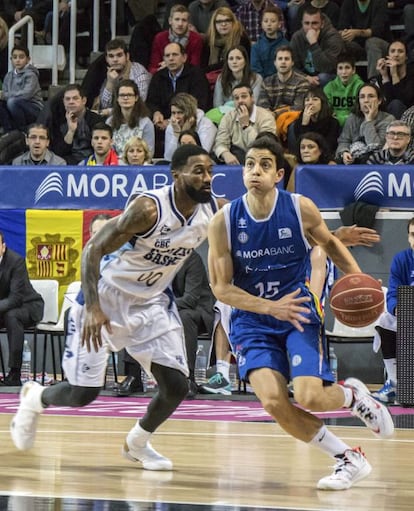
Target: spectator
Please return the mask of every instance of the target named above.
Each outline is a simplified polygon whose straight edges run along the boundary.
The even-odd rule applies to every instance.
[[[190,17],[190,22],[199,33],[206,34],[210,24],[213,13],[220,7],[229,7],[227,0],[195,0],[190,3],[189,7]]]
[[[202,71],[198,67],[187,64],[187,56],[183,47],[178,43],[170,43],[164,49],[164,59],[166,66],[162,69],[153,75],[149,89],[147,104],[151,112],[154,125],[161,130],[165,130],[167,126],[167,122],[170,112],[170,102],[174,94],[181,92],[185,92],[194,96],[197,100],[198,106],[204,111],[208,110],[209,102],[209,90],[208,83]]]
[[[219,7],[213,14],[207,31],[202,61],[202,65],[207,72],[217,72],[216,78],[223,67],[225,56],[230,48],[240,45],[244,46],[249,56],[251,46],[250,41],[243,27],[229,7]],[[214,83],[214,73],[210,79],[210,83]]]
[[[337,58],[343,49],[343,43],[340,34],[332,25],[329,20],[322,14],[320,10],[308,4],[303,10],[302,23],[302,28],[294,33],[291,39],[291,45],[296,69],[306,74],[308,80],[311,86],[323,86],[332,78],[335,73]]]
[[[179,146],[184,145],[189,145],[187,144],[201,146],[201,142],[199,137],[196,131],[190,130],[182,130],[178,138],[178,144]]]
[[[4,77],[8,70],[8,26],[6,20],[0,17],[0,82]]]
[[[386,54],[388,45],[387,41],[390,37],[387,20],[386,3],[384,0],[343,0],[340,11],[340,18],[338,24],[338,28],[345,45],[346,51],[350,51],[354,54],[356,61],[366,57],[368,64],[367,75],[368,80],[375,77],[377,73],[376,68],[377,61]]]
[[[28,125],[34,122],[44,105],[39,80],[39,72],[30,62],[30,56],[28,48],[23,46],[14,46],[11,52],[11,60],[13,69],[6,74],[4,78],[2,91],[0,91],[0,124],[6,132],[15,129],[25,131]]]
[[[50,144],[50,149],[66,160],[69,165],[75,165],[88,156],[92,150],[91,141],[92,133],[92,129],[95,124],[104,120],[100,115],[86,108],[86,97],[79,84],[69,84],[64,88],[62,93],[58,93],[50,99],[48,105],[36,121],[45,124],[48,128],[51,139]]]
[[[43,30],[46,16],[49,11],[53,9],[53,4],[52,0],[17,0],[9,3],[9,9],[13,14],[13,22],[15,23],[21,20],[24,16],[28,15],[33,19],[34,25],[34,30],[39,32]],[[27,30],[23,30],[22,35],[22,43],[27,45]]]
[[[253,91],[253,95],[256,103],[258,99],[263,79],[260,75],[252,71],[250,67],[248,54],[243,46],[239,45],[229,49],[225,57],[223,68],[217,79],[214,89],[214,94],[213,103],[214,107],[218,107],[232,101],[232,88],[238,83],[249,83]]]
[[[98,123],[93,127],[92,134],[92,138],[91,143],[94,153],[84,160],[79,163],[79,165],[93,166],[100,165],[107,166],[120,165],[121,163],[115,150],[112,146],[112,129],[107,123]]]
[[[293,23],[293,26],[291,27],[292,33],[301,28],[301,23],[304,7],[309,4],[316,8],[320,10],[322,14],[326,16],[334,27],[337,28],[339,20],[340,9],[338,4],[334,1],[330,0],[307,0],[306,2],[299,6],[296,16]]]
[[[164,159],[170,162],[174,152],[178,145],[178,138],[181,132],[187,130],[191,129],[197,132],[202,146],[209,153],[212,149],[217,129],[211,120],[207,118],[202,110],[197,108],[197,100],[191,95],[187,93],[178,93],[171,99],[171,111],[170,122],[166,129],[165,136],[165,144]]]
[[[0,233],[0,327],[6,328],[9,352],[9,373],[0,384],[7,386],[21,386],[21,370],[25,328],[34,326],[43,318],[44,302],[41,296],[33,288],[30,282],[24,258],[6,246],[3,232]]]
[[[346,165],[356,163],[365,163],[373,152],[383,147],[385,140],[385,135],[387,128],[391,121],[396,120],[393,116],[383,111],[383,99],[380,91],[378,87],[372,84],[365,84],[359,89],[358,96],[358,100],[355,106],[355,113],[351,113],[346,121],[341,134],[338,139],[338,145],[336,153],[336,157],[337,161]]]
[[[165,62],[163,58],[164,47],[171,42],[179,42],[186,50],[188,63],[195,66],[200,66],[203,43],[202,37],[196,32],[190,30],[189,21],[189,11],[184,5],[178,4],[171,8],[169,19],[168,19],[170,28],[155,35],[152,46],[149,69],[152,74],[165,67]]]
[[[386,311],[380,317],[376,329],[378,333],[374,339],[374,350],[378,351],[380,345],[387,375],[386,381],[382,388],[372,395],[381,402],[393,404],[396,398],[397,382],[397,363],[396,354],[397,350],[396,346],[397,340],[397,309],[398,287],[403,285],[414,286],[414,259],[413,255],[414,247],[414,217],[408,223],[407,227],[409,248],[397,253],[393,258],[391,265],[386,301]]]
[[[140,97],[145,101],[147,97],[149,84],[151,80],[151,75],[139,62],[131,62],[127,45],[122,39],[113,39],[106,44],[105,51],[105,58],[107,65],[107,69],[106,76],[101,84],[100,92],[91,109],[100,110],[100,114],[106,117],[111,114],[111,110],[113,97],[113,93],[121,80],[126,79],[130,79],[136,83],[138,87]]]
[[[362,86],[364,82],[356,72],[355,59],[351,54],[343,53],[338,56],[337,67],[337,76],[326,84],[323,90],[328,100],[328,102],[341,128],[343,127],[354,106],[357,99],[358,90]]]
[[[276,73],[264,80],[261,89],[258,102],[258,106],[271,110],[277,116],[279,111],[286,111],[286,107],[299,111],[302,109],[304,98],[309,89],[309,84],[304,75],[296,71],[294,67],[293,53],[291,48],[287,46],[282,46],[276,50],[275,62]]]
[[[387,56],[378,60],[376,68],[379,73],[378,80],[378,84],[386,100],[386,110],[399,120],[405,110],[414,104],[414,90],[413,86],[414,74],[414,69],[413,65],[407,64],[407,48],[404,42],[396,40],[389,45]]]
[[[276,72],[274,61],[277,48],[287,45],[288,41],[284,36],[280,28],[283,17],[281,10],[276,7],[266,7],[263,12],[261,26],[262,30],[256,43],[251,46],[251,70],[259,74],[264,78],[270,76]]]
[[[146,141],[136,136],[132,136],[125,144],[122,159],[123,164],[128,165],[151,165],[152,163],[151,152]]]
[[[286,7],[288,1],[283,1],[279,0],[275,1],[271,0],[247,0],[236,9],[236,15],[242,24],[251,42],[253,43],[257,42],[261,33],[262,18],[266,9],[276,7],[279,11],[281,16],[279,21],[284,24],[282,9]]]
[[[152,155],[154,153],[155,143],[154,125],[149,117],[149,110],[140,96],[138,88],[135,82],[129,79],[120,81],[115,91],[113,112],[106,122],[113,128],[113,145],[118,155],[122,155],[124,149],[124,145],[131,136],[136,136],[145,140],[149,147]]]
[[[249,143],[257,137],[258,133],[266,131],[276,134],[276,128],[274,118],[271,112],[255,105],[252,89],[250,85],[241,83],[235,86],[232,92],[235,105],[235,109],[225,114],[220,122],[216,138],[214,149],[215,154],[219,161],[223,162],[228,165],[238,165],[244,162],[245,152]]]
[[[408,124],[400,120],[396,120],[389,123],[386,132],[386,146],[372,153],[367,162],[369,164],[381,165],[385,164],[390,165],[406,165],[414,163],[414,151],[409,149],[411,138],[411,129]]]
[[[66,165],[66,161],[48,149],[50,141],[49,138],[49,133],[47,127],[41,124],[32,124],[28,130],[26,138],[26,143],[29,149],[29,150],[14,159],[11,165]]]
[[[304,99],[303,110],[298,119],[291,124],[289,128],[288,144],[290,152],[296,153],[297,147],[297,141],[302,134],[306,132],[316,132],[323,135],[329,148],[330,152],[335,153],[338,137],[340,133],[340,128],[337,119],[333,117],[327,98],[321,88],[315,88],[309,90]]]

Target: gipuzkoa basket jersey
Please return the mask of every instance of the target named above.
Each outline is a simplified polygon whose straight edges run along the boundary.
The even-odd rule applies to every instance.
[[[141,195],[153,199],[157,205],[158,215],[156,223],[147,233],[136,235],[132,241],[129,249],[121,248],[115,258],[111,259],[101,272],[102,278],[111,286],[125,293],[147,299],[163,292],[171,283],[175,275],[191,252],[206,239],[208,223],[218,208],[216,200],[212,198],[210,202],[197,205],[191,217],[187,219],[179,212],[174,200],[174,184],[157,190],[146,192]]]
[[[274,206],[268,217],[263,219],[255,219],[250,212],[245,195],[224,206],[227,232],[234,266],[234,284],[255,296],[276,300],[300,287],[305,294],[309,294],[304,284],[306,282],[310,263],[309,256],[311,248],[303,233],[299,204],[299,195],[277,190]]]

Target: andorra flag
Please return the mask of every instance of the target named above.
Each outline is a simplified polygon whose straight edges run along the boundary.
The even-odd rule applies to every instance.
[[[59,289],[62,296],[70,283],[80,279],[80,268],[82,245],[83,211],[75,210],[56,210],[52,212],[48,210],[26,210],[26,260],[30,279],[55,279],[59,281]]]

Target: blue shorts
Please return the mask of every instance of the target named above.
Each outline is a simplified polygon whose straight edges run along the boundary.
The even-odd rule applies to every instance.
[[[313,376],[329,382],[334,381],[329,365],[323,322],[315,303],[310,303],[311,313],[307,316],[312,322],[308,324],[302,324],[305,332],[299,332],[291,323],[278,320],[268,315],[261,315],[236,309],[233,311],[231,325],[230,339],[234,352],[237,356],[240,378],[247,380],[249,372],[255,369],[267,367],[280,372],[288,381],[298,376]]]

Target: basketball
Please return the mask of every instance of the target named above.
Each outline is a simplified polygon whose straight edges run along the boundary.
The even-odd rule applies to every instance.
[[[346,274],[337,280],[332,287],[330,295],[330,307],[335,317],[342,323],[348,326],[355,327],[364,327],[374,322],[384,310],[384,294],[380,282],[369,275],[362,273]]]

